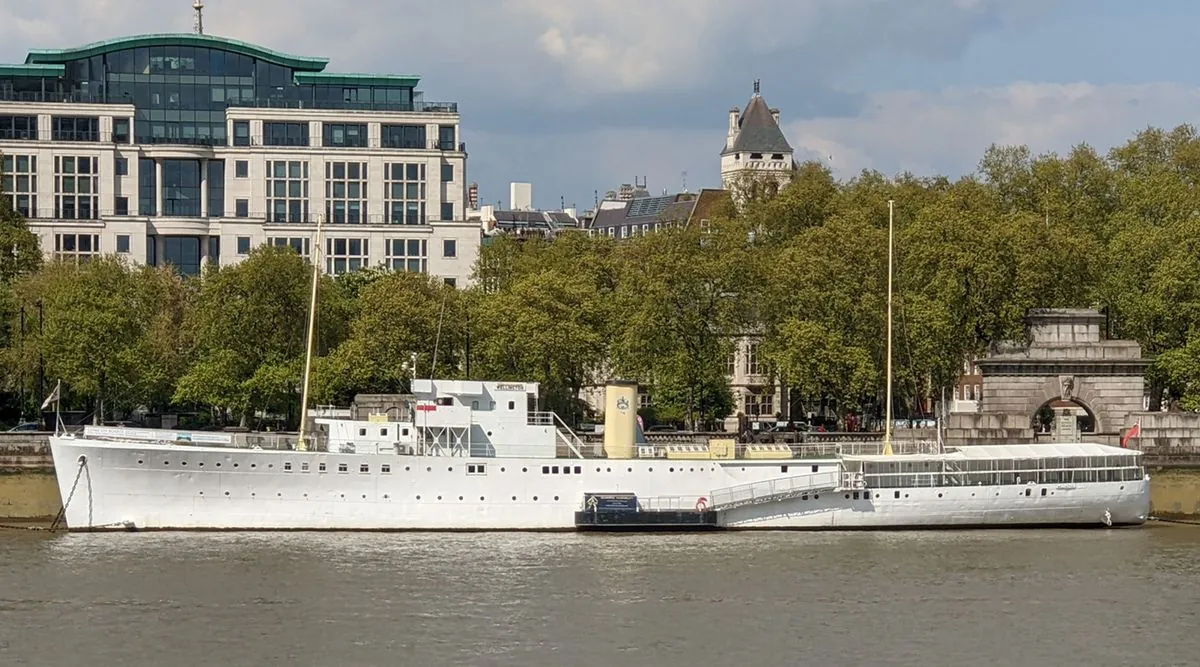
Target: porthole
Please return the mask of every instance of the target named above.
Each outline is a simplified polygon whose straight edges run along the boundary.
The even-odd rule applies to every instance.
[[[440,496],[437,496],[437,500],[442,500],[442,496],[438,495]]]
[[[272,464],[268,464],[268,469],[273,469],[274,465]]]
[[[362,499],[366,499],[366,494],[363,494],[361,495]]]
[[[256,493],[254,492],[252,492],[251,495],[251,497],[256,497]]]
[[[943,493],[938,493],[938,498],[942,498],[943,497]]]
[[[255,463],[251,463],[250,466],[252,469],[256,468],[256,464]]]
[[[845,494],[845,499],[850,499],[850,494],[848,493]]]
[[[673,473],[675,470],[672,466],[670,469],[669,467],[669,472]]]
[[[307,498],[308,497],[308,493],[305,493],[304,492],[303,497]]]
[[[515,501],[517,500],[517,497],[516,496],[512,496],[512,500]]]
[[[909,498],[909,494],[905,493],[907,494],[904,494],[905,499],[906,498]]]
[[[458,498],[460,502],[461,501],[464,499],[463,496],[459,496]]]
[[[144,463],[145,462],[141,459],[138,459],[137,462],[140,465]]]
[[[188,465],[187,464],[187,461],[181,461],[181,465],[184,466]]]
[[[201,491],[200,490],[199,495],[203,496],[205,492]]]
[[[483,496],[481,496],[480,499],[481,502],[485,501],[485,497]]]
[[[522,470],[523,473],[527,472],[527,468],[523,467]]]
[[[345,496],[345,494],[340,494],[339,498],[344,498]]]
[[[198,463],[198,467],[203,467],[204,465],[204,461],[203,463],[202,461]]]
[[[627,467],[627,472],[628,472],[632,473],[633,471],[631,467],[629,467],[628,469]]]
[[[972,497],[975,497],[976,495],[973,491],[971,494]]]
[[[505,467],[501,467],[500,470],[502,473],[506,471]]]
[[[165,465],[163,466],[169,465],[169,461],[164,461],[163,465]]]
[[[538,499],[538,497],[533,495],[532,500],[536,502]]]
[[[389,495],[388,494],[384,494],[383,498],[386,500],[387,499],[389,499]]]
[[[555,495],[557,496],[554,496],[554,500],[557,501],[559,500],[559,496]]]
[[[410,471],[410,466],[405,466],[404,470],[407,472]]]
[[[282,493],[277,493],[277,497],[282,497]]]
[[[452,466],[447,468],[448,472],[452,472],[453,469]]]
[[[428,467],[426,468],[427,472],[431,472],[432,468],[430,467]]]
[[[221,467],[221,462],[214,463],[216,467]]]
[[[648,470],[648,472],[653,472],[653,467],[650,467]]]
[[[599,473],[601,470],[601,468],[597,467],[595,471]]]
[[[233,465],[234,468],[238,468],[239,467],[239,463],[234,462]]]
[[[488,437],[492,436],[492,431],[487,431],[486,434]]]
[[[227,491],[223,493],[225,496],[229,496],[231,492]]]
[[[818,494],[814,494],[813,498],[815,499],[813,500],[818,500],[820,499],[820,495]]]
[[[417,501],[419,501],[421,500],[421,496],[419,495],[417,495],[416,498]]]
[[[693,468],[689,468],[689,472],[695,472],[695,469]]]
[[[606,472],[611,473],[612,471],[611,467],[607,468],[606,467]]]

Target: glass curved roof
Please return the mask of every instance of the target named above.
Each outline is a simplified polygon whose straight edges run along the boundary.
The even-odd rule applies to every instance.
[[[163,33],[121,37],[67,49],[31,49],[25,60],[26,64],[61,64],[110,52],[133,48],[155,46],[196,46],[220,49],[244,55],[293,69],[298,72],[321,72],[328,64],[328,58],[306,57],[286,54],[242,41],[210,35],[187,33]]]

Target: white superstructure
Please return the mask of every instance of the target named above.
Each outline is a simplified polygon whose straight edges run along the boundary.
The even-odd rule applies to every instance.
[[[317,419],[327,432],[316,451],[260,448],[231,434],[88,427],[82,436],[56,436],[51,443],[68,525],[73,529],[102,528],[172,529],[573,530],[587,494],[634,493],[642,510],[715,511],[716,523],[724,528],[927,528],[961,526],[1128,525],[1147,520],[1149,491],[1139,452],[1093,444],[966,448],[946,453],[794,457],[804,452],[783,446],[733,446],[732,441],[674,445],[635,444],[631,387],[611,387],[604,447],[583,443],[551,414],[529,409],[538,393],[537,384],[417,380],[406,414],[375,415],[366,420]]]

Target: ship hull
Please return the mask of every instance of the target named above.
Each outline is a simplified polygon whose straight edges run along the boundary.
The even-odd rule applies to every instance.
[[[65,437],[50,439],[60,491],[66,504],[65,519],[70,529],[253,530],[572,530],[585,493],[635,493],[640,500],[665,509],[703,509],[712,490],[811,472],[838,471],[835,459],[758,461],[465,458],[340,454],[128,443]],[[770,502],[720,510],[717,524],[726,529],[926,529],[980,526],[1135,525],[1145,522],[1149,508],[1148,481],[1143,480],[1066,485],[997,486],[823,491]]]

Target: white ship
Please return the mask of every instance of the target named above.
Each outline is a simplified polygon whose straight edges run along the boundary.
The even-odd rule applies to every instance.
[[[367,419],[317,419],[322,435],[305,436],[313,322],[310,312],[300,434],[296,449],[272,449],[232,434],[88,427],[81,436],[57,433],[50,442],[67,525],[70,529],[437,530],[536,530],[684,528],[848,529],[933,528],[980,526],[1137,525],[1147,520],[1150,490],[1139,452],[1095,444],[983,446],[944,451],[937,447],[906,453],[891,437],[891,273],[889,265],[887,415],[884,439],[875,452],[768,445],[739,445],[729,438],[679,445],[654,445],[638,437],[635,385],[619,382],[607,386],[604,446],[588,446],[551,413],[530,410],[538,398],[538,384],[412,379],[412,399],[398,410],[366,415]],[[319,261],[314,258],[313,306]]]
[[[261,448],[238,443],[234,434],[88,427],[81,436],[63,435],[52,438],[53,455],[69,528],[202,529],[471,530],[552,530],[658,527],[810,529],[925,528],[981,526],[1137,525],[1148,517],[1149,490],[1139,451],[1093,444],[977,446],[940,453],[838,454],[807,459],[805,446],[735,444],[732,440],[670,445],[638,444],[633,385],[609,386],[604,445],[584,444],[551,413],[529,411],[528,404],[537,398],[537,384],[418,380],[406,415],[362,419],[317,419],[324,432],[313,451]]]

